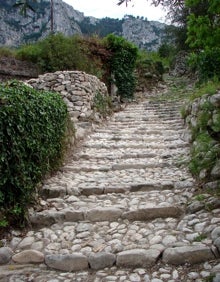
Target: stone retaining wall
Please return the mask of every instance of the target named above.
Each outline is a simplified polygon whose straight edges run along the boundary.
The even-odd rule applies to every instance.
[[[185,109],[185,119],[187,124],[191,130],[192,134],[191,138],[192,146],[192,151],[195,157],[197,153],[198,163],[200,166],[204,161],[204,165],[201,168],[198,174],[198,179],[204,183],[203,187],[212,188],[218,188],[220,183],[220,162],[219,158],[220,148],[220,92],[215,93],[217,94],[211,95],[207,94],[202,96],[201,98],[197,98],[192,102],[187,105]],[[198,138],[202,134],[208,138],[204,139]],[[208,163],[205,166],[205,160]]]
[[[87,131],[91,124],[102,121],[102,116],[95,110],[94,99],[97,94],[104,96],[108,96],[107,86],[95,76],[87,74],[81,71],[58,71],[54,73],[48,73],[41,75],[36,79],[32,79],[27,81],[28,84],[37,89],[40,90],[54,91],[60,93],[67,105],[70,116],[77,130],[76,134],[79,139],[83,137]]]

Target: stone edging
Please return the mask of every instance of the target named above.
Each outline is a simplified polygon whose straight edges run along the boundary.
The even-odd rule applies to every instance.
[[[0,265],[9,263],[28,264],[45,263],[50,268],[51,268],[63,271],[76,271],[88,269],[92,269],[96,270],[101,269],[115,265],[118,267],[127,267],[131,268],[136,267],[148,267],[156,264],[161,257],[163,263],[174,265],[182,265],[188,263],[192,265],[216,259],[220,257],[220,227],[216,227],[212,232],[211,236],[212,238],[213,244],[211,248],[201,243],[196,243],[192,245],[180,245],[179,247],[177,243],[175,247],[169,247],[163,250],[155,249],[157,248],[143,249],[133,249],[124,251],[114,254],[105,252],[91,253],[86,256],[80,253],[64,254],[44,254],[39,251],[31,249],[22,251],[18,253],[14,253],[10,247],[4,247],[0,248]]]

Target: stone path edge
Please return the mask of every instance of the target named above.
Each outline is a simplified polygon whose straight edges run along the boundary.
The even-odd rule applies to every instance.
[[[89,269],[98,270],[115,265],[118,267],[126,267],[130,268],[154,266],[160,259],[164,263],[172,265],[197,264],[203,262],[210,261],[220,258],[220,253],[215,243],[213,235],[213,245],[210,247],[200,243],[193,245],[177,246],[164,248],[162,251],[155,248],[145,249],[133,249],[120,252],[116,254],[104,252],[92,253],[88,254],[87,256],[80,253],[64,254],[66,255],[56,254],[44,254],[39,251],[30,249],[21,251],[21,252],[14,254],[12,250],[8,247],[4,247],[0,248],[0,265],[7,264],[9,270],[13,268],[13,263],[22,265],[23,264],[38,264],[43,263],[50,268],[62,271],[72,272]],[[217,232],[220,228],[217,227],[213,234]]]

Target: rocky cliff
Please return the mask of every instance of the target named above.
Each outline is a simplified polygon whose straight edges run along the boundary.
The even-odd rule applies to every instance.
[[[42,0],[38,1],[38,3],[31,3],[35,11],[27,10],[27,15],[25,16],[20,13],[20,8],[14,6],[16,0],[8,0],[4,1],[0,1],[0,45],[15,46],[28,42],[32,42],[44,37],[50,33],[50,1]],[[76,23],[84,19],[83,13],[81,13],[73,9],[72,7],[60,0],[54,0],[54,30],[57,32],[61,32],[66,35],[70,35],[78,33],[81,33],[80,26]]]
[[[71,6],[60,0],[54,0],[54,32],[61,32],[67,36],[77,34],[87,34],[85,35],[97,34],[101,36],[105,36],[111,32],[124,37],[138,46],[150,50],[154,50],[158,48],[163,38],[165,24],[149,21],[143,18],[136,18],[132,16],[125,16],[122,20],[109,18],[99,19],[91,17],[85,17],[84,14],[76,10]],[[29,42],[33,42],[43,38],[50,33],[51,18],[50,13],[50,0],[38,0],[37,3],[30,1],[35,11],[27,10],[27,16],[21,15],[19,7],[14,6],[16,0],[8,0],[4,1],[0,0],[0,46],[17,46]]]

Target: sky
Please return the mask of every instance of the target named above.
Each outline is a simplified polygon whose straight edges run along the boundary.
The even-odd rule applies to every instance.
[[[150,4],[151,0],[132,0],[132,2],[129,2],[127,8],[125,3],[119,6],[117,4],[119,0],[62,0],[72,6],[74,9],[84,13],[85,16],[92,16],[96,18],[102,18],[106,17],[122,19],[124,15],[142,16],[150,21],[156,21],[165,22],[165,18],[166,12],[160,7],[155,7]]]

